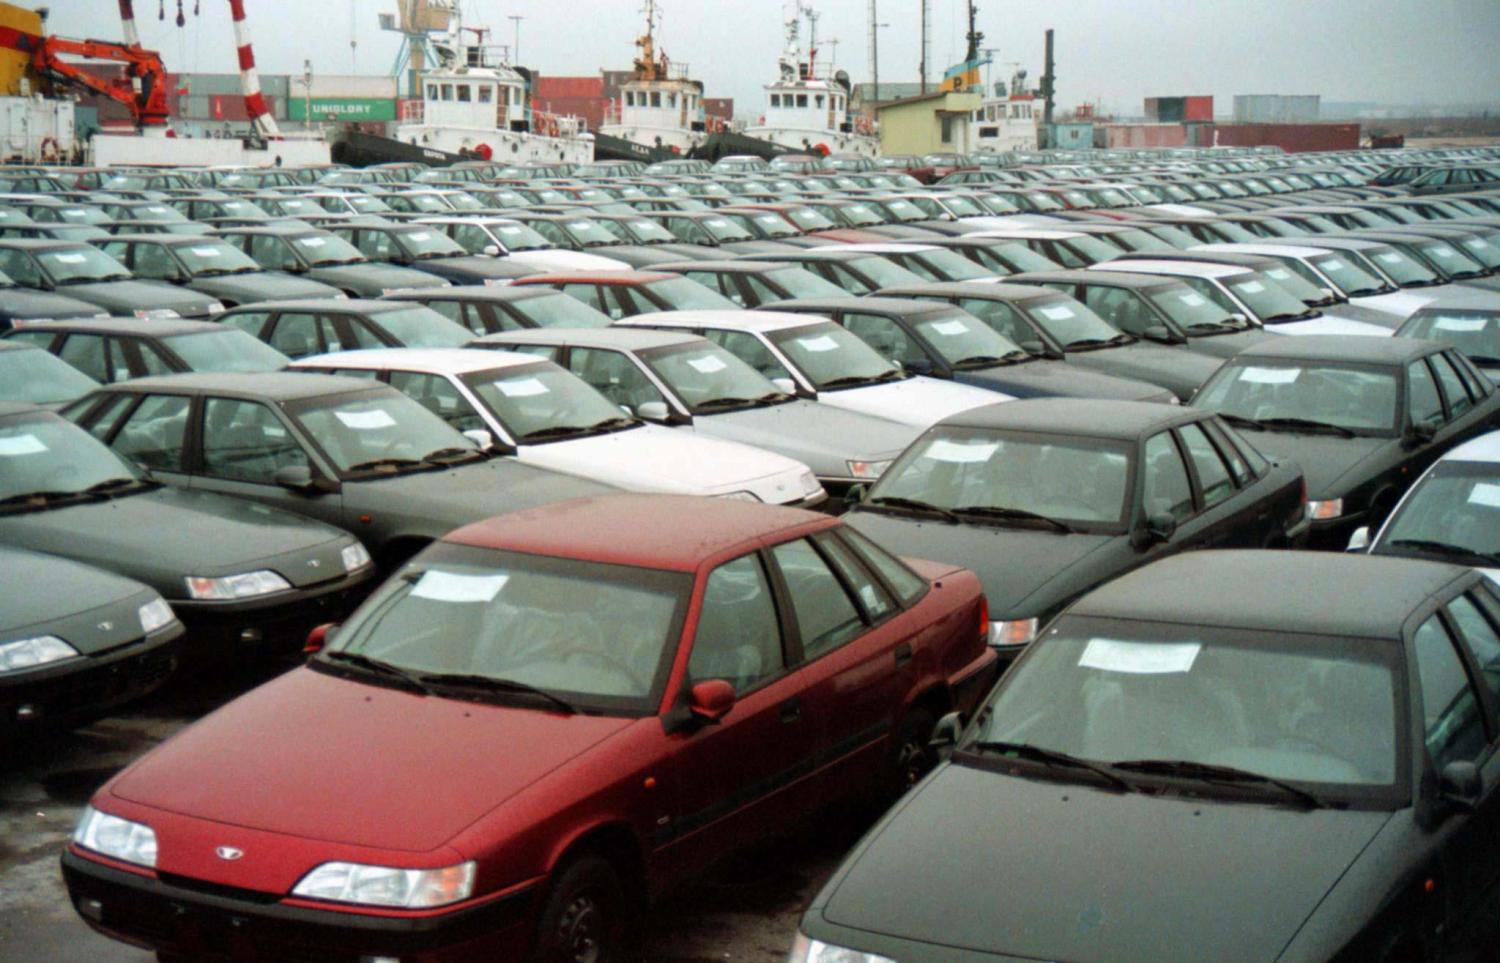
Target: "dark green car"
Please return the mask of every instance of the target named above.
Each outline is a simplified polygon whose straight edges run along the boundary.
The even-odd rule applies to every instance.
[[[394,388],[363,379],[299,373],[185,374],[141,379],[105,387],[70,412],[90,433],[151,471],[154,478],[182,488],[231,495],[306,515],[358,534],[387,570],[451,530],[487,517],[562,500],[616,491],[609,486],[520,464],[512,459],[496,459],[426,408]]]
[[[287,512],[205,491],[185,490],[164,485],[63,418],[33,406],[0,404],[0,544],[63,556],[146,583],[170,602],[192,634],[195,649],[228,644],[237,648],[301,639],[312,626],[336,619],[348,610],[375,571],[363,546],[347,533]]]
[[[163,683],[176,667],[176,642],[185,632],[170,605],[153,589],[137,581],[59,557],[0,546],[0,583],[7,587],[0,601],[0,745],[36,726],[51,728],[82,725],[107,713],[110,709],[148,694]]]
[[[131,269],[136,277],[166,282],[210,295],[227,308],[254,302],[284,299],[339,298],[345,296],[338,288],[309,278],[264,269],[241,250],[223,238],[187,235],[134,233],[117,235],[95,242],[103,251]]]
[[[98,382],[40,348],[14,340],[0,340],[0,402],[28,403],[45,406],[59,406],[78,399],[98,387]]]
[[[222,228],[215,234],[242,250],[262,268],[306,277],[338,289],[350,297],[374,298],[398,290],[446,286],[448,282],[429,273],[382,262],[372,262],[347,241],[328,231],[315,228],[272,225],[265,226]]]

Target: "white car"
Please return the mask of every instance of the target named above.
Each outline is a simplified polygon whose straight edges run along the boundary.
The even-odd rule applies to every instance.
[[[829,320],[785,312],[759,310],[751,311],[681,311],[653,313],[615,322],[615,326],[643,327],[695,332],[715,342],[753,367],[786,392],[824,404],[925,428],[955,413],[1014,398],[1010,395],[910,373],[894,366],[858,336]]]
[[[986,283],[998,283],[1003,277],[988,272],[956,251],[932,245],[902,242],[878,242],[839,245],[838,251],[878,254],[930,281],[972,281]]]
[[[1219,252],[1258,255],[1276,259],[1314,286],[1327,289],[1342,304],[1331,311],[1338,316],[1350,316],[1350,308],[1361,313],[1352,318],[1395,328],[1420,306],[1420,302],[1400,292],[1385,279],[1366,270],[1357,259],[1345,252],[1291,243],[1256,242],[1252,243],[1217,243],[1195,246],[1192,250],[1214,253]]]
[[[629,415],[575,375],[549,361],[530,354],[458,348],[358,350],[314,356],[294,363],[291,369],[381,378],[439,415],[456,428],[528,464],[599,481],[632,491],[705,495],[808,508],[826,500],[826,494],[809,466],[788,457],[744,444],[696,435],[646,423]]]
[[[1242,266],[1195,261],[1156,259],[1146,256],[1126,256],[1094,266],[1089,269],[1151,274],[1177,278],[1228,310],[1263,325],[1268,332],[1287,335],[1344,334],[1389,337],[1393,329],[1365,322],[1329,317],[1305,304],[1259,272]]]
[[[1444,454],[1411,486],[1386,519],[1372,541],[1368,527],[1357,528],[1350,538],[1349,551],[1367,551],[1372,554],[1432,559],[1480,568],[1494,581],[1500,584],[1500,431],[1495,431],[1463,443]]]
[[[626,262],[595,254],[561,249],[526,224],[509,218],[465,216],[447,217],[435,216],[420,218],[417,222],[438,227],[470,254],[504,257],[513,262],[535,267],[539,271],[550,273],[566,271],[624,271],[632,269]]]

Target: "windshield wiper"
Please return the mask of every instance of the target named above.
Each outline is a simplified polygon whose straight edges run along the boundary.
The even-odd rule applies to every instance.
[[[99,482],[83,490],[80,494],[95,495],[111,495],[131,490],[137,490],[148,487],[155,487],[155,483],[142,479],[127,477],[119,477]]]
[[[951,511],[957,515],[968,515],[985,518],[1027,521],[1038,521],[1046,524],[1063,533],[1076,533],[1075,529],[1059,519],[1025,510],[1001,506],[957,506]]]
[[[604,419],[589,426],[590,430],[603,432],[619,428],[635,427],[641,423],[638,418],[623,415]]]
[[[698,410],[726,408],[751,405],[760,399],[737,397],[720,397],[699,402],[693,407]]]
[[[878,496],[868,499],[866,504],[933,513],[953,524],[959,524],[961,520],[955,512],[949,509],[920,500],[898,496]]]
[[[325,651],[322,656],[326,660],[339,662],[374,671],[387,676],[401,680],[413,689],[427,695],[432,694],[430,689],[419,676],[395,665],[357,652],[341,651]]]
[[[1112,764],[1115,769],[1143,774],[1185,778],[1208,782],[1259,784],[1273,787],[1295,798],[1310,808],[1325,808],[1328,804],[1312,793],[1277,778],[1233,767],[1208,764],[1184,760],[1144,759],[1116,762]]]
[[[988,740],[981,740],[959,748],[979,752],[992,752],[1053,766],[1083,770],[1099,776],[1118,790],[1124,792],[1131,792],[1136,788],[1106,765],[1077,757],[1067,753],[1016,742]]]
[[[1191,331],[1232,331],[1241,330],[1237,326],[1230,322],[1198,322],[1186,326],[1186,330]]]
[[[850,375],[837,377],[824,382],[819,386],[820,390],[835,390],[842,388],[870,385],[887,380],[885,375]]]
[[[1273,324],[1313,319],[1321,316],[1320,312],[1310,309],[1298,314],[1286,313],[1282,313],[1269,316],[1263,319],[1263,324]]]
[[[1432,539],[1394,539],[1389,542],[1390,545],[1448,555],[1455,555],[1470,559],[1476,559],[1490,565],[1500,564],[1500,554],[1483,552],[1463,546]]]
[[[465,673],[429,673],[416,677],[421,684],[432,686],[450,686],[534,695],[542,698],[564,713],[570,715],[579,713],[577,707],[549,691],[515,680]]]
[[[1070,350],[1076,348],[1094,348],[1106,346],[1114,343],[1114,339],[1092,338],[1086,338],[1069,342],[1064,345],[1064,350]]]
[[[595,426],[577,425],[556,425],[538,429],[522,434],[519,440],[523,442],[534,441],[552,440],[589,434],[595,430]]]
[[[1288,429],[1305,429],[1313,431],[1324,431],[1333,433],[1346,438],[1356,438],[1356,433],[1348,428],[1336,424],[1309,419],[1293,417],[1276,417],[1257,419],[1259,425],[1273,429],[1281,428]]]
[[[421,467],[423,462],[419,460],[410,458],[399,458],[391,457],[370,460],[349,466],[346,470],[352,472],[368,470],[376,470],[384,468],[396,469]]]
[[[475,455],[484,458],[488,458],[487,453],[476,448],[454,447],[446,447],[426,453],[420,460],[431,464],[447,465],[461,463],[472,460]]]
[[[18,494],[0,498],[0,507],[17,506],[33,502],[38,503],[38,507],[48,504],[54,501],[61,501],[73,498],[85,497],[82,492],[72,491],[45,490]]]

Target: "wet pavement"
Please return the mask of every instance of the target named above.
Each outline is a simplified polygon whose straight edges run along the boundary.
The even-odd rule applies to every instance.
[[[263,668],[173,684],[144,703],[75,732],[35,738],[0,751],[0,960],[33,963],[147,963],[154,955],[99,936],[86,927],[69,905],[57,858],[93,791],[115,772],[192,721],[277,671]],[[775,841],[735,858],[656,907],[635,955],[643,963],[707,963],[712,960],[781,963],[786,959],[800,913],[870,821],[869,816],[829,815],[790,838]]]

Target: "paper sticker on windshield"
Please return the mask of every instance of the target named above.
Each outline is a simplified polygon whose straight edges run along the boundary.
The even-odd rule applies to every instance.
[[[1500,484],[1479,482],[1475,484],[1467,499],[1469,503],[1491,507],[1500,508]]]
[[[1377,252],[1372,256],[1377,260],[1383,263],[1391,264],[1400,263],[1402,259],[1401,255],[1394,252]]]
[[[687,359],[687,363],[693,368],[701,373],[710,374],[725,370],[727,366],[721,359],[713,356],[707,356],[700,358]]]
[[[8,457],[44,453],[50,449],[34,435],[30,434],[22,434],[4,437],[0,437],[0,456]]]
[[[517,226],[502,226],[498,228],[498,233],[507,236],[518,235],[522,233],[522,229]]]
[[[1468,332],[1476,332],[1481,331],[1486,327],[1487,319],[1483,317],[1477,318],[1439,317],[1433,326],[1437,330]]]
[[[67,264],[80,264],[86,262],[86,256],[81,254],[71,254],[64,253],[54,255],[56,261]]]
[[[413,240],[419,242],[424,242],[430,239],[433,236],[427,232],[414,232],[408,236]]]
[[[805,350],[811,352],[824,352],[836,350],[838,346],[837,342],[831,337],[827,335],[798,338],[797,343]]]
[[[1042,307],[1038,309],[1041,314],[1051,320],[1058,321],[1062,321],[1067,320],[1075,316],[1075,312],[1069,307],[1065,305],[1059,305],[1050,307]]]
[[[476,576],[431,570],[423,574],[411,591],[412,597],[452,603],[483,603],[492,601],[508,581],[509,575]]]
[[[346,427],[357,430],[373,430],[387,428],[396,425],[395,419],[384,410],[377,409],[364,412],[349,412],[335,411],[335,415]]]
[[[966,443],[944,439],[937,439],[923,453],[923,457],[933,460],[949,463],[978,463],[988,461],[998,449],[999,442]]]
[[[216,248],[195,247],[190,250],[195,255],[202,258],[216,258],[222,256],[222,252]]]
[[[955,336],[964,334],[969,332],[969,328],[963,321],[957,320],[944,321],[937,322],[930,325],[930,329],[935,332],[947,336]]]
[[[1234,285],[1236,290],[1247,294],[1254,294],[1259,293],[1265,290],[1264,284],[1258,281],[1249,281]]]
[[[1080,667],[1130,674],[1177,674],[1189,672],[1202,646],[1197,643],[1143,643],[1094,638],[1089,641],[1078,661]]]
[[[1457,252],[1451,247],[1444,245],[1429,247],[1428,252],[1434,256],[1439,257],[1450,257],[1455,256]]]
[[[1330,273],[1345,270],[1345,265],[1334,258],[1318,263],[1319,268]]]
[[[1302,368],[1278,368],[1246,367],[1240,372],[1239,381],[1263,384],[1289,384],[1295,382],[1300,375]]]
[[[324,246],[326,242],[324,238],[318,237],[297,238],[294,242],[301,246],[315,248]]]
[[[1206,303],[1206,298],[1195,292],[1184,292],[1177,295],[1180,302],[1190,307],[1196,307],[1201,306]]]
[[[494,382],[495,387],[507,397],[529,397],[548,393],[548,389],[537,377],[527,377]]]

